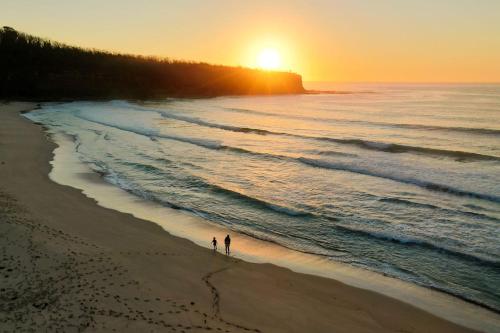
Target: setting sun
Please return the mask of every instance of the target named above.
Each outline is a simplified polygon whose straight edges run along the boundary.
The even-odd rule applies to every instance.
[[[257,63],[259,67],[265,69],[269,70],[273,70],[279,68],[281,64],[280,54],[274,49],[270,48],[266,48],[266,49],[261,50],[259,54],[258,55]]]

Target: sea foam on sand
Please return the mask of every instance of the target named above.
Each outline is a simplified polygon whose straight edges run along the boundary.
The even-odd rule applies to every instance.
[[[232,236],[232,256],[254,263],[269,263],[288,268],[294,271],[334,279],[355,287],[371,290],[398,299],[441,317],[464,326],[488,332],[495,332],[500,326],[499,316],[487,310],[451,296],[399,280],[325,259],[320,257],[287,249],[270,242],[261,241],[241,234],[235,234],[225,228],[183,211],[172,209],[138,197],[118,187],[105,182],[100,176],[79,160],[75,152],[75,144],[70,136],[53,133],[50,135],[59,147],[55,149],[50,178],[55,182],[82,190],[85,195],[96,200],[99,205],[132,215],[138,218],[154,222],[173,235],[191,240],[199,246],[211,248],[210,240],[214,236],[221,240],[229,232]]]

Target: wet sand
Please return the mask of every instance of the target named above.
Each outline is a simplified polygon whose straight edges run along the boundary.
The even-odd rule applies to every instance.
[[[33,108],[34,104],[22,103],[0,104],[0,309],[0,329],[10,331],[48,330],[75,331],[129,331],[200,332],[204,331],[235,332],[473,332],[402,302],[374,292],[352,287],[331,279],[297,273],[269,264],[255,264],[214,253],[187,240],[170,235],[156,224],[100,206],[76,189],[56,184],[49,179],[50,164],[55,146],[44,133],[42,128],[19,116],[19,112]]]

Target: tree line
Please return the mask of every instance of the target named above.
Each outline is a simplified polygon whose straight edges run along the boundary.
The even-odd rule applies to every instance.
[[[102,99],[125,98],[206,97],[226,95],[273,94],[288,94],[304,92],[301,76],[293,73],[268,71],[238,67],[215,65],[199,62],[175,61],[169,59],[122,54],[71,46],[19,32],[9,27],[2,27],[0,31],[0,98],[9,99]]]

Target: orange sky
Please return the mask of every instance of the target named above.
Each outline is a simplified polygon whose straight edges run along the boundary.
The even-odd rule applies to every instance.
[[[140,2],[131,0],[83,1],[76,3],[60,0],[40,0],[35,2],[24,0],[1,0],[0,24],[11,26],[19,30],[76,45],[136,54],[153,55],[231,65],[256,66],[256,59],[260,50],[269,46],[279,51],[282,59],[281,69],[301,73],[305,81],[395,82],[500,82],[500,1],[492,0],[425,0],[277,1],[172,1],[152,0]]]

